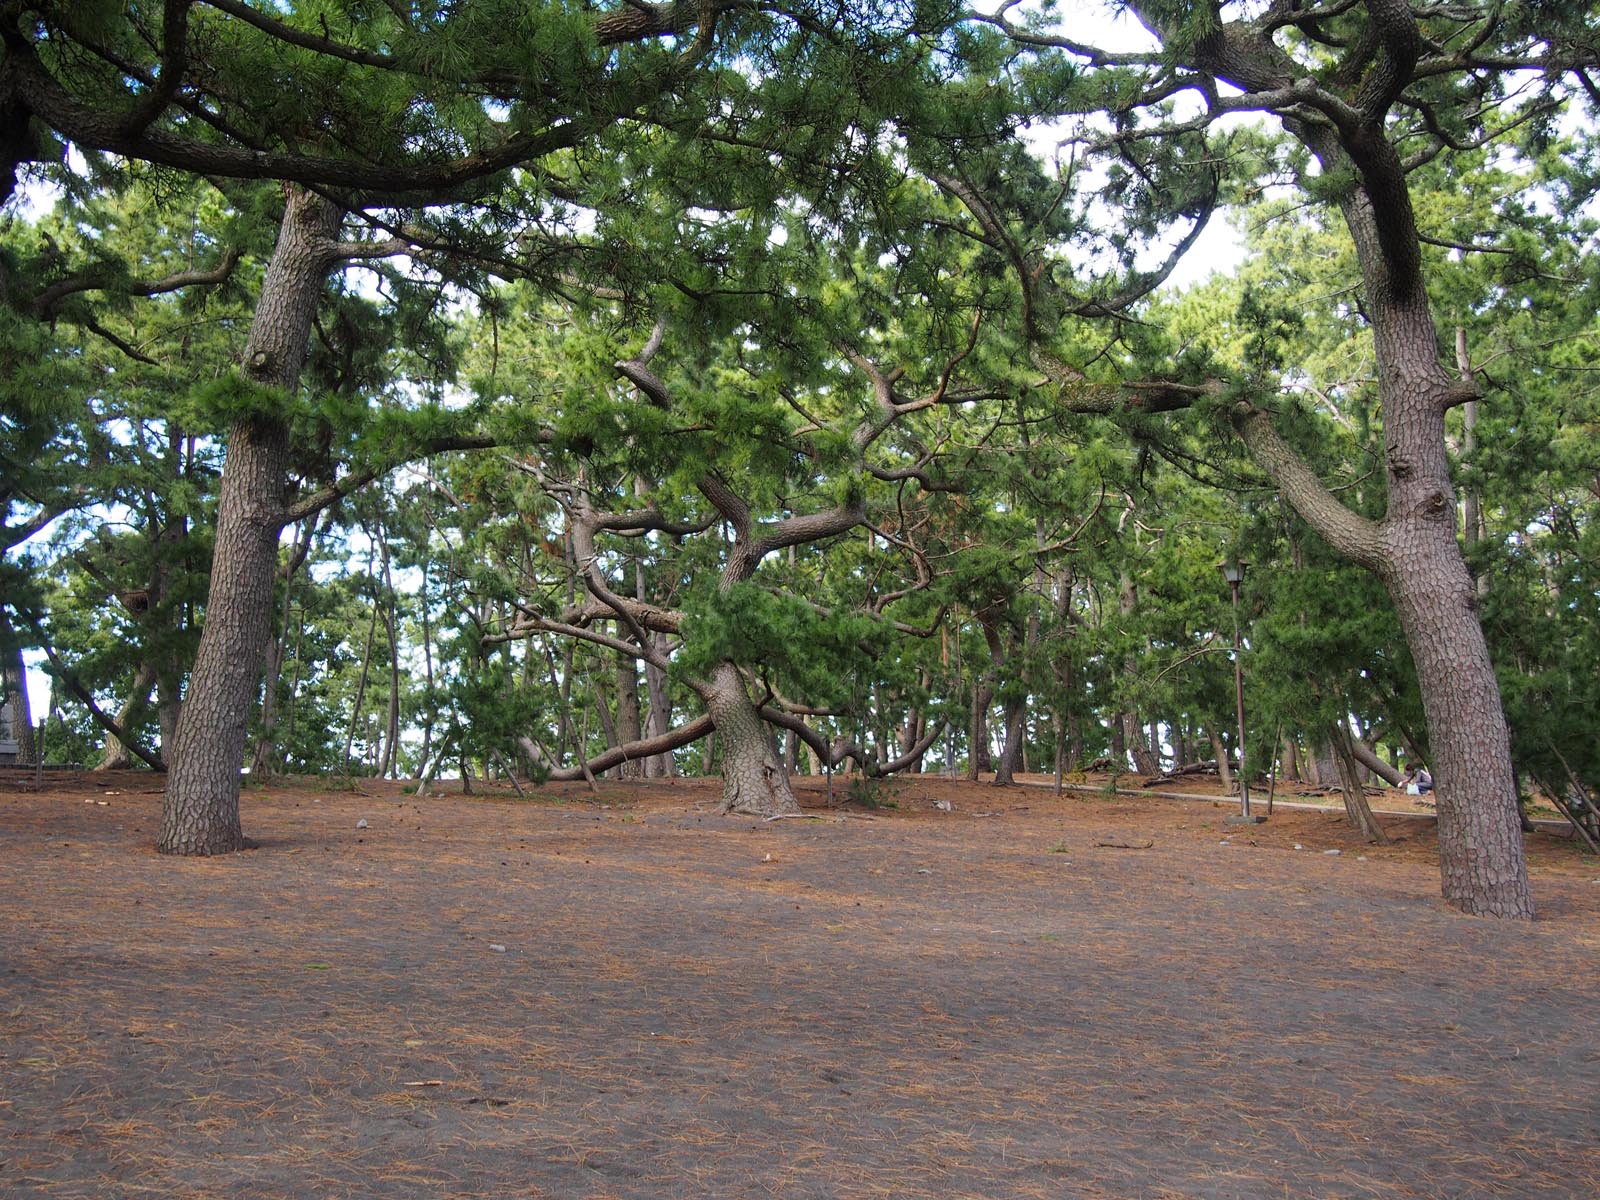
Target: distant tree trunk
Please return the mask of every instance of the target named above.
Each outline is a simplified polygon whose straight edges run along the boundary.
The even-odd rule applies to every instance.
[[[993,786],[1013,786],[1025,719],[1025,698],[1018,689],[1008,692],[1008,697],[1002,707],[1002,732],[1004,740],[1000,756],[994,765]],[[1005,640],[1015,641],[1014,634],[1006,640],[1002,639],[998,621],[991,610],[977,613],[990,656],[991,670],[987,678],[992,682],[985,699],[984,711],[993,692],[993,681],[1003,677],[1008,668]]]
[[[258,409],[236,417],[230,429],[218,503],[215,543],[205,620],[172,753],[157,849],[166,854],[210,855],[248,848],[239,816],[240,775],[247,728],[271,623],[278,538],[283,526],[291,428],[285,416],[258,398]],[[268,268],[243,357],[243,372],[251,382],[286,394],[295,391],[308,350],[312,320],[327,277],[337,260],[334,248],[342,213],[337,206],[315,194],[291,187],[277,245]]]
[[[434,682],[430,600],[428,595],[429,563],[425,556],[422,565],[422,583],[419,594],[423,652],[425,673],[424,678],[426,701],[423,706],[422,741],[417,762],[415,778],[421,788],[426,772],[430,769],[433,746],[434,709],[432,701]]]
[[[992,770],[992,762],[989,749],[988,712],[994,689],[993,676],[987,672],[974,682],[969,735],[969,760],[967,778],[971,781],[979,780],[981,774]]]
[[[643,737],[639,691],[637,659],[619,655],[617,662],[617,715],[616,726],[618,745],[624,745],[639,741]],[[644,762],[638,759],[628,759],[619,767],[622,778],[638,779],[644,776]]]
[[[1301,757],[1300,750],[1296,738],[1292,734],[1283,736],[1281,753],[1283,778],[1287,781],[1298,783],[1303,779],[1300,765]]]
[[[9,647],[4,656],[0,676],[3,680],[4,701],[12,719],[11,735],[18,745],[18,763],[37,763],[38,750],[26,680],[26,671],[20,644],[14,641],[11,627],[2,608],[0,610],[0,643]]]
[[[1138,711],[1130,707],[1119,714],[1124,752],[1131,755],[1134,771],[1147,776],[1160,773],[1160,762],[1150,750]],[[1119,611],[1125,619],[1134,613],[1138,605],[1137,588],[1131,576],[1123,571],[1119,586]],[[1131,655],[1124,660],[1123,667],[1127,678],[1134,679],[1139,673],[1138,659]]]
[[[1228,753],[1218,730],[1212,729],[1209,733],[1220,780],[1225,791],[1231,793],[1234,789],[1232,774]]]
[[[1373,814],[1367,801],[1350,732],[1342,720],[1329,723],[1328,733],[1348,820],[1370,841],[1386,845],[1390,840]]]
[[[1026,734],[1026,710],[1024,701],[1019,699],[1008,703],[1005,707],[1004,749],[997,763],[993,784],[997,786],[1015,785],[1015,777]]]
[[[282,615],[276,636],[268,642],[263,678],[262,704],[258,719],[259,734],[251,757],[250,772],[253,777],[268,777],[276,772],[278,759],[276,737],[279,715],[279,693],[287,651],[294,599],[294,582],[302,545],[309,549],[311,530],[303,527],[296,534],[294,546],[284,570],[280,572],[284,577]]]
[[[400,703],[401,681],[397,601],[393,580],[391,556],[386,537],[380,544],[380,558],[385,598],[384,621],[389,647],[389,687],[385,719],[383,753],[376,766],[376,777],[385,778],[398,774],[398,743],[400,732]]]
[[[158,671],[153,661],[147,660],[140,664],[131,683],[123,704],[115,719],[118,726],[126,731],[133,731],[148,707],[150,694],[157,682]],[[102,760],[96,770],[102,771],[130,769],[133,765],[133,757],[125,744],[114,735],[107,733]]]
[[[1340,786],[1340,776],[1334,750],[1330,742],[1323,737],[1309,741],[1306,762],[1313,785],[1322,788],[1330,788]]]
[[[342,762],[343,773],[349,776],[352,749],[370,676],[376,633],[380,617],[381,602],[375,587],[361,661],[361,665],[347,729]],[[371,551],[369,548],[368,569],[368,581],[374,583],[372,570],[373,564]]]
[[[649,707],[645,732],[651,738],[663,737],[670,728],[672,709],[666,672],[648,661],[645,666],[645,677]],[[677,775],[676,762],[672,752],[666,751],[646,759],[646,776],[652,778],[668,778]],[[667,634],[654,630],[650,635],[654,647],[663,658],[666,654]]]

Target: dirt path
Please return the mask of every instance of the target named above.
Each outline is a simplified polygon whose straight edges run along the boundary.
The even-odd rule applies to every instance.
[[[713,816],[714,786],[542,788],[527,802],[293,788],[245,797],[246,827],[263,849],[214,861],[171,861],[150,851],[160,799],[150,775],[54,780],[45,795],[0,791],[0,1191],[7,1197],[186,1197],[917,1198],[1571,1197],[1600,1191],[1600,862],[1542,834],[1531,840],[1539,923],[1519,928],[1459,917],[1440,904],[1429,824],[1395,820],[1396,847],[1366,849],[1332,816],[1286,811],[1244,836],[1220,823],[1227,807],[1088,798],[920,780],[879,792],[895,808],[765,824]]]

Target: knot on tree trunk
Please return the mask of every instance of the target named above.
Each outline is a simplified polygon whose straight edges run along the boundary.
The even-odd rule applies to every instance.
[[[1387,449],[1387,459],[1390,472],[1393,477],[1398,480],[1407,478],[1413,473],[1414,465],[1410,457],[1398,444],[1391,444]]]

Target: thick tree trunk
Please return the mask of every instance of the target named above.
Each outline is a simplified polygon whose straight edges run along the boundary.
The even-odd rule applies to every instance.
[[[1428,725],[1438,817],[1443,895],[1450,903],[1472,914],[1531,919],[1533,912],[1505,719],[1487,646],[1475,614],[1475,588],[1452,536],[1448,547],[1422,579],[1406,579],[1391,587],[1418,673]]]
[[[800,813],[786,773],[775,752],[768,727],[749,697],[737,668],[729,661],[715,667],[709,680],[700,689],[721,742],[723,788],[723,810],[766,817]]]
[[[1283,737],[1281,748],[1281,758],[1283,765],[1282,775],[1286,781],[1297,783],[1304,782],[1303,761],[1303,753],[1296,735],[1290,734]]]
[[[209,855],[249,848],[239,816],[240,775],[249,716],[255,697],[272,616],[278,541],[284,522],[290,427],[283,414],[262,411],[238,417],[230,431],[219,497],[215,543],[205,620],[171,756],[158,849],[165,854]],[[244,373],[252,382],[288,393],[296,388],[308,350],[312,319],[328,273],[336,260],[332,249],[343,213],[323,198],[292,188],[243,357]]]
[[[1315,787],[1328,788],[1340,786],[1340,777],[1334,751],[1326,739],[1308,739],[1308,747],[1306,755],[1306,767],[1311,777],[1310,781]]]
[[[1120,714],[1124,743],[1131,755],[1135,772],[1142,775],[1150,775],[1159,774],[1161,770],[1160,760],[1151,749],[1147,739],[1147,734],[1137,713],[1130,709]]]
[[[1449,903],[1471,914],[1530,919],[1533,913],[1506,723],[1496,678],[1477,613],[1478,594],[1457,542],[1454,502],[1443,425],[1454,385],[1438,361],[1435,326],[1420,284],[1416,296],[1388,298],[1375,325],[1384,395],[1390,509],[1380,527],[1380,575],[1394,601],[1417,669],[1427,722],[1437,805],[1443,895]]]

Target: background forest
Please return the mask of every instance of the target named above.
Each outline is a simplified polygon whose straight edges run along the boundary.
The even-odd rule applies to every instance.
[[[52,678],[45,761],[174,767],[172,794],[237,807],[238,772],[524,779],[723,773],[730,807],[782,812],[791,772],[1052,773],[1096,763],[1147,773],[1238,756],[1231,655],[1236,618],[1246,649],[1245,769],[1338,786],[1342,758],[1388,779],[1425,762],[1440,776],[1441,821],[1531,788],[1580,797],[1600,786],[1600,422],[1593,11],[1591,5],[1327,3],[1005,5],[996,16],[940,4],[169,2],[0,4],[11,187],[0,250],[1,647],[22,760],[39,753],[20,681],[25,658]],[[1493,677],[1458,706],[1439,699],[1473,671],[1428,604],[1452,594],[1452,621],[1482,629]],[[1237,261],[1169,280],[1210,226],[1232,228]],[[1467,909],[1514,915],[1519,902],[1450,882],[1445,892]],[[175,800],[162,848],[233,849],[191,832]],[[1459,747],[1505,744],[1510,787]],[[1236,614],[1217,564],[1247,561]]]

